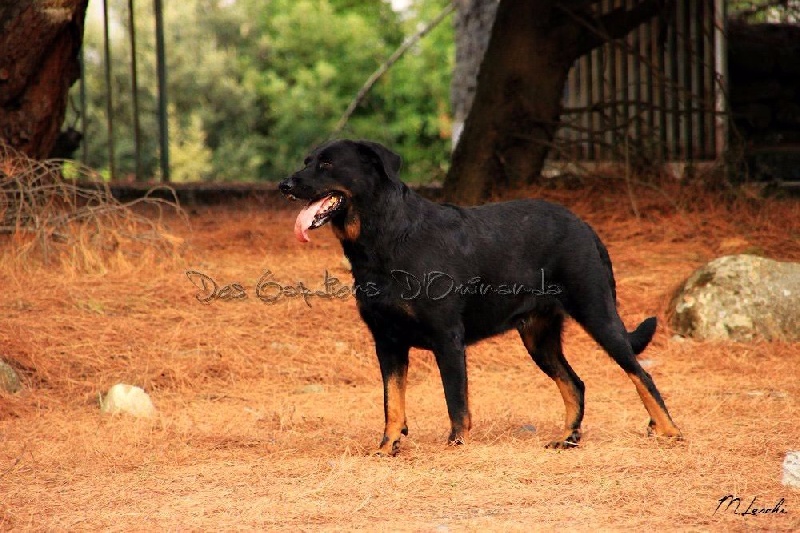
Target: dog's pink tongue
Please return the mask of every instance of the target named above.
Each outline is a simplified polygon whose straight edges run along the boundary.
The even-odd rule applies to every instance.
[[[303,242],[309,242],[308,231],[318,211],[327,198],[324,198],[305,207],[297,216],[294,229],[294,233],[298,241]]]

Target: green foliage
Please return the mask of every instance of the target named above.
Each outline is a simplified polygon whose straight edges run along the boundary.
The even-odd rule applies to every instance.
[[[170,111],[171,173],[178,179],[238,180],[280,179],[297,167],[310,147],[329,139],[334,126],[366,80],[401,43],[446,6],[446,0],[418,0],[404,13],[395,13],[385,1],[312,0],[187,0],[180,2],[164,2]],[[404,179],[412,181],[440,180],[446,172],[450,153],[449,83],[454,59],[452,23],[446,20],[395,64],[375,86],[351,118],[341,136],[375,139],[392,147],[405,158]],[[126,0],[112,0],[112,60],[116,163],[119,176],[129,175],[135,169]],[[154,36],[151,2],[136,2],[140,115],[145,176],[155,176],[158,162]],[[102,20],[90,17],[86,24],[84,44],[86,69],[88,164],[100,168],[108,166],[105,86],[102,47]],[[77,108],[78,86],[71,93]]]
[[[752,23],[780,22],[793,23],[800,21],[800,6],[795,2],[789,2],[785,0],[730,0],[727,5],[727,11],[729,16],[734,19],[740,19]]]
[[[171,166],[171,180],[175,182],[182,182],[197,181],[207,178],[212,168],[212,153],[206,142],[206,135],[203,126],[203,120],[199,112],[190,112],[188,122],[185,126],[181,124],[174,106],[170,106],[168,111],[169,147]]]

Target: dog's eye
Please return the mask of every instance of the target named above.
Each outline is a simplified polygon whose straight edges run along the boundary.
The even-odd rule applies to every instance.
[[[329,161],[321,161],[319,165],[320,169],[324,169],[326,170],[332,168],[333,164]]]

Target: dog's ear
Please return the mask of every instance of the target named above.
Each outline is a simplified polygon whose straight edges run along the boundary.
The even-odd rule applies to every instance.
[[[361,140],[356,142],[360,151],[371,158],[375,158],[380,165],[387,178],[394,181],[399,181],[398,173],[402,165],[402,158],[397,154],[380,144],[372,141]]]

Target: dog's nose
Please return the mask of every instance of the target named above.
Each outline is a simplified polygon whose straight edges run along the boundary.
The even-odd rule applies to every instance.
[[[283,194],[287,194],[294,188],[295,184],[293,178],[287,178],[281,181],[279,185],[279,189]]]

